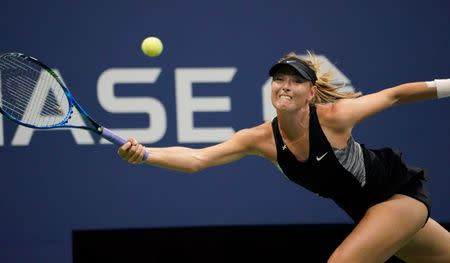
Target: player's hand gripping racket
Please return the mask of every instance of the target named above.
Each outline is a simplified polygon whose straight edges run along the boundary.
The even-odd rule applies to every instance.
[[[9,119],[17,123],[31,128],[42,129],[62,128],[63,127],[87,129],[94,132],[111,142],[117,145],[121,145],[126,144],[127,140],[115,134],[110,130],[102,126],[91,118],[87,112],[83,109],[64,85],[55,72],[43,63],[32,57],[19,53],[8,53],[0,56],[0,112]],[[78,110],[88,126],[79,126],[70,124],[70,118],[73,112],[73,106]],[[149,153],[145,152],[143,160],[147,159]]]

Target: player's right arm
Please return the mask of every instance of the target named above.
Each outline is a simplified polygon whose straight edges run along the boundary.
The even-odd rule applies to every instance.
[[[138,143],[135,139],[131,138],[128,142],[120,147],[118,153],[121,158],[130,163],[135,164],[142,163],[142,158],[145,150],[149,153],[149,157],[144,163],[163,168],[186,172],[196,172],[212,166],[223,165],[238,160],[247,155],[254,154],[259,154],[266,155],[261,153],[261,144],[264,140],[263,135],[266,132],[260,132],[267,125],[262,125],[257,127],[240,130],[227,140],[221,143],[207,147],[197,149],[179,146],[167,147],[150,147],[146,148]]]

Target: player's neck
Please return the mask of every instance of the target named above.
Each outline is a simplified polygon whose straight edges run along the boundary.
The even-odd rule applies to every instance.
[[[309,120],[310,112],[309,105],[293,112],[281,111],[277,113],[278,120],[278,124],[282,133],[284,138],[293,141],[297,140],[302,137],[306,134],[309,128]]]

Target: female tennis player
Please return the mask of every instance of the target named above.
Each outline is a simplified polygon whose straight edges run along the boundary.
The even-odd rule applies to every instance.
[[[208,167],[230,163],[250,154],[260,155],[280,167],[283,173],[294,182],[326,198],[330,198],[350,215],[356,224],[355,228],[335,250],[327,262],[342,262],[384,262],[394,255],[407,262],[439,263],[450,263],[450,233],[430,217],[430,197],[422,183],[425,177],[423,169],[407,166],[403,161],[400,153],[389,148],[369,149],[355,141],[352,135],[353,127],[367,118],[392,106],[450,96],[450,79],[425,82],[407,83],[366,95],[355,92],[342,92],[330,83],[330,73],[321,74],[320,67],[314,54],[309,51],[309,59],[303,59],[293,53],[284,56],[269,71],[272,81],[271,101],[278,114],[275,118],[256,127],[240,130],[223,143],[200,149],[182,147],[146,148],[132,138],[118,150],[119,157],[133,164],[146,163],[150,165],[186,172],[196,172]],[[142,162],[145,150],[150,157]]]

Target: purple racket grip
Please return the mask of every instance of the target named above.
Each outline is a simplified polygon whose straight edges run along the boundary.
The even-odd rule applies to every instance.
[[[102,136],[109,141],[119,146],[120,146],[126,143],[127,141],[127,140],[120,136],[114,133],[110,130],[106,128],[103,127]],[[147,160],[148,156],[148,152],[146,150],[144,153],[143,161]]]

